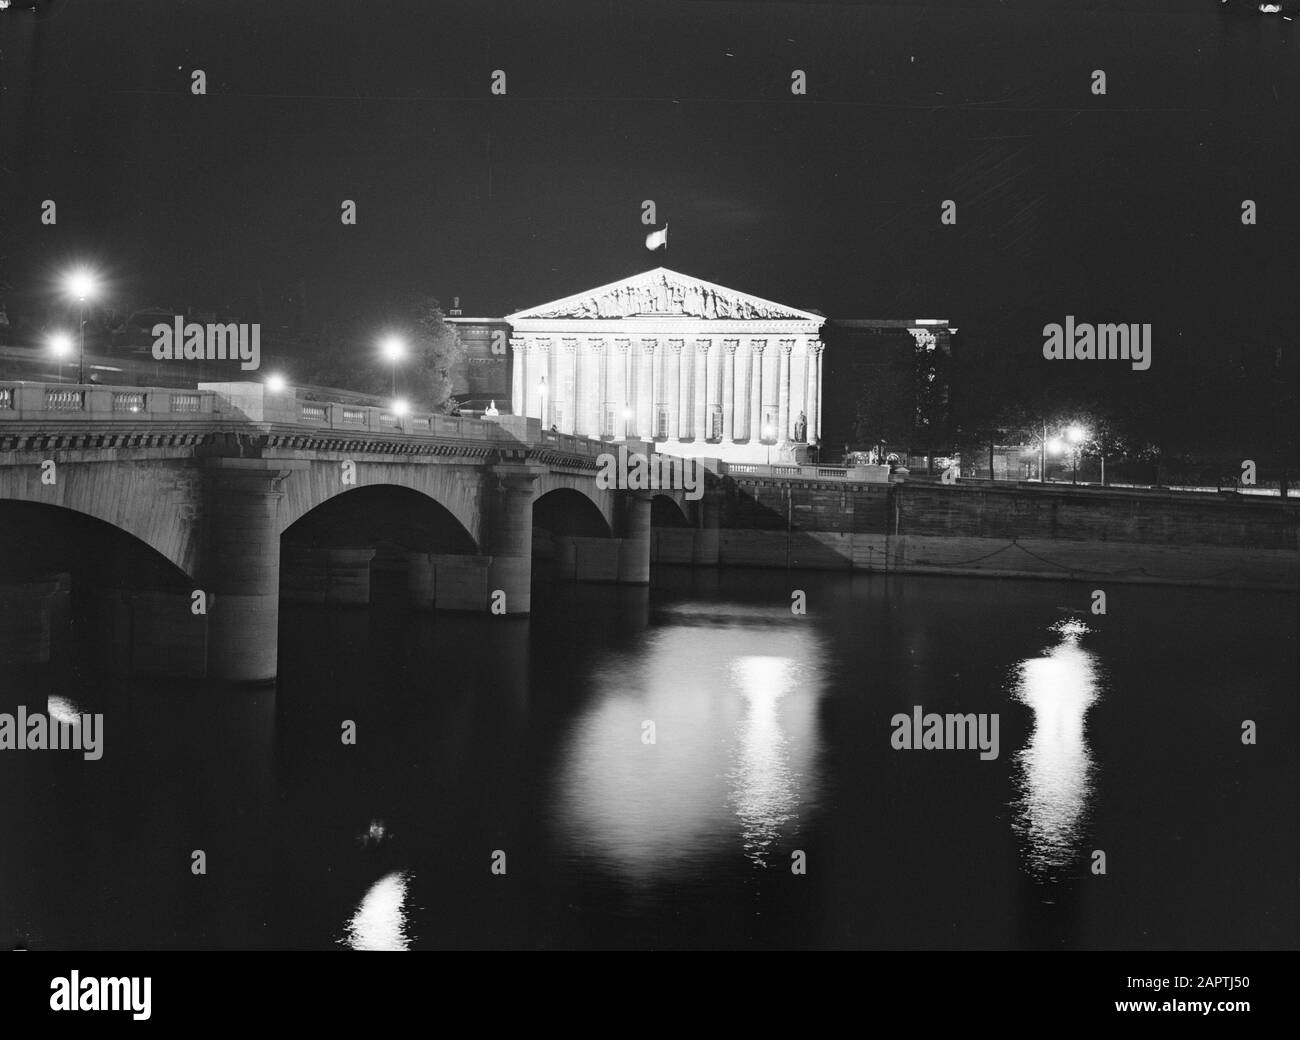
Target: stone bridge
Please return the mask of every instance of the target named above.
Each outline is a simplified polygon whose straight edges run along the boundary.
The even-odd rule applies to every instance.
[[[305,398],[291,389],[274,395],[261,383],[203,384],[193,390],[0,382],[0,658],[48,660],[52,607],[60,590],[95,604],[85,623],[94,630],[100,663],[117,672],[264,681],[275,678],[279,598],[332,603],[368,603],[372,565],[404,570],[413,607],[527,615],[535,558],[561,578],[646,585],[649,581],[652,521],[678,528],[693,562],[717,562],[716,489],[692,502],[682,490],[628,491],[598,487],[597,458],[611,444],[542,431],[539,420],[510,416],[473,420]],[[628,451],[652,451],[654,445],[631,443]]]

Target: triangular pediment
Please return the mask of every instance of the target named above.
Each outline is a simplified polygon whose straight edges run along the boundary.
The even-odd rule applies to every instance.
[[[660,267],[619,281],[505,316],[507,321],[558,319],[562,320],[685,317],[709,320],[778,321],[823,322],[822,316],[750,295]]]

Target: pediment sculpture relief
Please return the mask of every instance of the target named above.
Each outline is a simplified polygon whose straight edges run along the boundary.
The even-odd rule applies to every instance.
[[[530,312],[530,317],[549,318],[609,319],[650,315],[676,315],[712,319],[790,319],[800,317],[782,308],[736,297],[694,284],[679,282],[660,275],[646,282],[618,286],[602,294],[567,302],[562,305]]]

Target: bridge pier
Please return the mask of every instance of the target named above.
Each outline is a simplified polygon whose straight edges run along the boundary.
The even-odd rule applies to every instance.
[[[493,466],[491,471],[499,480],[489,521],[488,542],[491,558],[488,570],[489,609],[497,592],[504,592],[504,612],[511,615],[527,615],[531,609],[531,586],[533,507],[538,478],[547,472],[547,467],[534,463],[509,463]]]
[[[147,588],[132,588],[129,582],[93,588],[94,656],[96,665],[108,674],[120,676],[155,676],[167,678],[203,678],[206,669],[208,629],[205,616],[193,614],[191,593]]]
[[[650,577],[650,563],[652,512],[652,495],[644,492],[625,491],[620,493],[622,509],[621,534],[618,568],[618,580],[621,584],[648,585]]]
[[[0,660],[12,663],[44,664],[50,661],[56,595],[66,587],[66,575],[49,575],[16,582],[0,583]]]
[[[377,552],[374,548],[332,548],[290,544],[285,545],[281,564],[283,573],[282,588],[286,602],[339,605],[370,605],[370,565]]]
[[[200,586],[208,595],[208,677],[217,679],[247,682],[271,682],[277,673],[280,542],[277,517],[283,479],[295,468],[305,468],[307,464],[249,458],[216,457],[203,460],[206,488],[204,515],[205,538],[199,569]]]
[[[695,544],[694,565],[699,566],[713,567],[718,565],[720,560],[720,521],[723,503],[723,494],[719,486],[705,488],[703,497],[698,503],[698,524],[695,534]]]
[[[422,610],[481,612],[490,605],[489,575],[492,559],[487,556],[463,554],[412,552],[407,554],[407,574],[409,601],[413,609]]]

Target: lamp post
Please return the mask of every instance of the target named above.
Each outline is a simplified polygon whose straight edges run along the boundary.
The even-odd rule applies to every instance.
[[[540,415],[543,431],[549,430],[548,419],[548,410],[547,406],[548,394],[548,389],[545,376],[541,376],[539,387],[540,409]]]
[[[394,336],[388,336],[381,345],[381,352],[383,356],[390,364],[392,380],[391,387],[392,396],[396,398],[396,367],[406,354],[406,345],[400,337]]]
[[[72,350],[71,338],[65,333],[60,332],[52,335],[49,341],[49,346],[52,353],[58,360],[58,381],[61,385],[62,379],[63,360]]]
[[[771,462],[771,452],[772,442],[774,438],[774,428],[769,425],[763,427],[763,435],[764,439],[767,443],[767,464],[770,468]]]
[[[625,406],[623,411],[624,425],[624,441],[628,441],[628,434],[630,421],[632,416],[632,412],[631,408]]]
[[[85,346],[84,337],[86,318],[86,302],[94,293],[97,287],[94,275],[84,268],[71,271],[64,282],[67,293],[79,302],[80,320],[79,383],[84,385],[86,380],[85,363]]]
[[[1060,454],[1065,448],[1065,442],[1059,437],[1051,437],[1045,444],[1045,450],[1047,454],[1056,455]],[[1045,483],[1046,478],[1045,469],[1043,475]]]
[[[1087,439],[1088,431],[1075,423],[1067,429],[1066,435],[1073,448],[1073,461],[1072,484],[1077,485],[1077,473],[1079,457],[1083,441]]]

